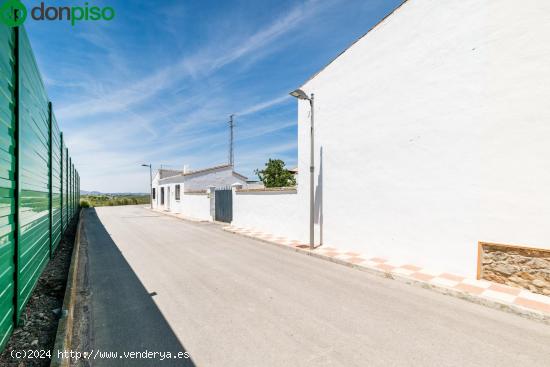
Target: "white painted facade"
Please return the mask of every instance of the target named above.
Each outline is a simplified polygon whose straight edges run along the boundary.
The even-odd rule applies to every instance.
[[[187,172],[170,170],[158,170],[153,180],[152,186],[154,193],[153,208],[163,210],[197,219],[210,220],[210,196],[207,191],[212,187],[226,187],[236,184],[246,187],[246,177],[236,173],[231,165],[223,165],[196,171]],[[177,194],[179,189],[179,198]]]
[[[301,87],[306,93],[315,93],[315,243],[386,258],[397,263],[412,263],[426,268],[474,277],[476,273],[478,241],[525,245],[538,248],[550,248],[550,102],[550,1],[532,0],[520,3],[510,0],[409,0]],[[309,180],[310,140],[309,102],[299,101],[298,110],[298,191],[290,193],[242,192],[233,194],[233,224],[307,242],[309,230]],[[190,205],[196,213],[206,213],[205,201],[198,199]],[[157,187],[176,184],[170,178],[156,182]],[[171,203],[174,211],[185,211],[185,207]],[[196,181],[208,185],[202,178]]]
[[[210,208],[211,202],[211,198],[210,193],[202,193],[198,194],[194,193],[187,193],[182,196],[178,209],[177,213],[183,214],[188,217],[200,220],[211,221],[212,219]]]
[[[525,245],[550,249],[550,102],[550,2],[543,0],[521,2],[506,0],[409,0],[303,86],[304,92],[315,94],[315,160],[317,242],[321,236],[324,244],[470,276],[476,273],[478,241]],[[299,101],[299,172],[309,172],[309,102]],[[300,214],[307,218],[309,173],[298,176]],[[285,236],[286,222],[278,232]]]
[[[299,198],[296,190],[285,190],[281,191],[261,190],[241,191],[233,190],[233,221],[231,224],[237,227],[252,229],[268,233],[283,234],[288,238],[307,242],[307,231],[308,221],[297,208],[304,203],[299,203]]]

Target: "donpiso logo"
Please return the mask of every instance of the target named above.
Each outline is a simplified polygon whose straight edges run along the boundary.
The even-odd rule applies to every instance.
[[[78,21],[110,21],[115,18],[115,9],[109,6],[101,7],[90,5],[87,1],[81,6],[48,6],[42,1],[40,5],[33,7],[30,11],[30,15],[33,20],[40,21],[69,21],[73,27]],[[27,17],[28,13],[27,9],[23,3],[19,0],[5,0],[0,8],[0,21],[11,27],[17,27],[24,23]]]
[[[22,24],[26,20],[27,14],[27,10],[25,6],[18,0],[6,0],[0,8],[0,21],[10,27],[16,27]]]

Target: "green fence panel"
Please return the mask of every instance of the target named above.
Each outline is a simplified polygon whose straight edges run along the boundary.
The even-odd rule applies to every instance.
[[[15,191],[16,187],[16,140],[15,95],[16,90],[15,53],[14,45],[15,41],[15,31],[6,27],[0,27],[0,155],[0,350],[4,347],[13,328],[14,298],[14,260],[16,221]]]
[[[69,198],[68,191],[68,165],[69,161],[68,154],[68,149],[64,146],[63,173],[63,203],[64,201],[63,213],[65,220],[63,230],[65,231],[70,221],[68,206],[69,206],[68,201],[68,196]]]
[[[72,163],[71,166],[71,204],[72,214],[72,218],[74,218],[75,214],[75,188],[74,190],[75,184],[75,174],[74,163]]]
[[[68,191],[69,195],[68,201],[69,203],[68,207],[69,211],[69,217],[71,221],[73,217],[73,189],[73,169],[72,158],[70,158],[69,161],[69,181],[68,183],[69,187]]]
[[[25,30],[21,27],[19,39],[19,146],[19,185],[20,189],[19,208],[19,235],[18,250],[17,313],[20,314],[49,258],[50,245],[49,230],[50,226],[49,189],[49,149],[49,119],[48,98]]]
[[[76,200],[75,196],[76,178],[76,171],[74,167],[74,162],[72,165],[72,189],[71,191],[72,201],[73,219],[76,213]]]
[[[66,172],[65,157],[66,155],[63,135],[61,132],[61,151],[60,153],[61,157],[60,168],[61,176],[60,180],[61,202],[61,232],[64,232],[66,227],[67,219],[65,211],[66,211],[66,202],[65,198],[66,192],[65,186]]]
[[[29,40],[23,27],[11,28],[0,26],[0,351],[4,347],[51,255],[60,242],[63,233],[78,210],[80,179],[70,157],[43,84]]]
[[[62,232],[61,211],[61,137],[57,121],[52,111],[52,126],[51,143],[52,147],[51,152],[51,161],[52,163],[51,178],[52,191],[51,189],[52,210],[51,214],[52,230],[51,236],[52,240],[52,252],[56,249],[60,241]]]
[[[74,170],[73,196],[74,216],[76,217],[78,210],[77,190],[78,173],[75,167]]]
[[[69,204],[70,215],[71,221],[74,215],[73,198],[73,187],[74,173],[73,169],[72,158],[71,157],[71,162],[69,166],[70,173],[69,178],[70,176],[69,186],[70,186],[69,191],[69,195],[70,195],[69,200],[70,206]]]
[[[68,222],[70,223],[72,218],[71,199],[71,158],[69,154],[68,156],[67,171],[67,210]]]
[[[66,150],[66,173],[67,175],[65,181],[65,185],[66,193],[65,197],[67,205],[66,204],[67,225],[67,227],[71,220],[70,209],[70,157],[68,149],[67,147]]]

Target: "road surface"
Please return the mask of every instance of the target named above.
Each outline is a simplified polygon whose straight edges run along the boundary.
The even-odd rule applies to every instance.
[[[86,280],[89,291],[88,307],[90,320],[89,347],[96,351],[189,353],[190,359],[141,359],[95,360],[93,366],[127,365],[132,366],[304,366],[550,366],[550,326],[447,296],[387,279],[225,232],[217,224],[188,222],[135,206],[90,209],[85,211],[83,238],[88,252]]]

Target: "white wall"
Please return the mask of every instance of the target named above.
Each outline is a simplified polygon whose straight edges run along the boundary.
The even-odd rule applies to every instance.
[[[181,200],[176,200],[175,191],[176,193],[176,185],[179,185],[174,183],[168,184],[159,184],[153,181],[153,187],[155,190],[155,198],[153,201],[153,207],[157,209],[168,210],[175,213],[181,213]],[[161,189],[164,188],[165,196],[165,200],[164,205],[161,205]],[[183,183],[180,183],[180,198],[182,198],[184,194],[184,187]]]
[[[162,210],[166,210],[172,213],[179,214],[192,218],[203,220],[211,220],[210,209],[210,199],[208,194],[184,193],[184,183],[179,184],[181,189],[180,194],[180,199],[176,200],[175,192],[177,184],[174,183],[170,184],[164,184],[156,187],[157,192],[157,196],[154,202],[154,208]],[[165,204],[160,206],[160,191],[163,187],[165,191]],[[168,207],[168,200],[170,200],[170,204]],[[169,193],[168,192],[168,188],[170,188]]]
[[[211,220],[210,209],[210,199],[208,194],[184,194],[182,196],[180,213],[188,217],[201,220]]]
[[[155,198],[153,204],[154,208],[165,210],[176,213],[183,213],[182,201],[185,194],[184,191],[189,191],[206,190],[213,186],[216,187],[227,187],[239,182],[245,188],[247,184],[244,179],[233,173],[232,167],[222,167],[215,170],[211,170],[196,174],[190,175],[186,175],[180,174],[165,178],[160,181],[158,171],[153,180],[153,186],[156,190]],[[177,200],[175,198],[175,186],[179,184],[181,191],[181,200]],[[160,196],[161,188],[164,188],[166,197],[165,204],[161,205]],[[168,188],[170,188],[170,196],[168,199]]]
[[[324,244],[471,276],[475,275],[477,242],[484,241],[550,248],[550,102],[550,2],[543,0],[516,1],[508,0],[410,0],[303,87],[307,93],[316,93],[316,218],[319,237],[321,221]],[[309,172],[309,104],[299,101],[299,172]],[[300,208],[307,207],[308,174],[299,174]]]
[[[298,209],[299,204],[297,192],[288,191],[249,191],[237,192],[233,191],[233,220],[232,225],[239,227],[254,229],[296,240],[307,242],[308,238],[308,223]]]
[[[160,208],[160,187],[158,184],[158,182],[154,182],[153,180],[152,188],[154,189],[153,208],[158,209],[156,208]]]

